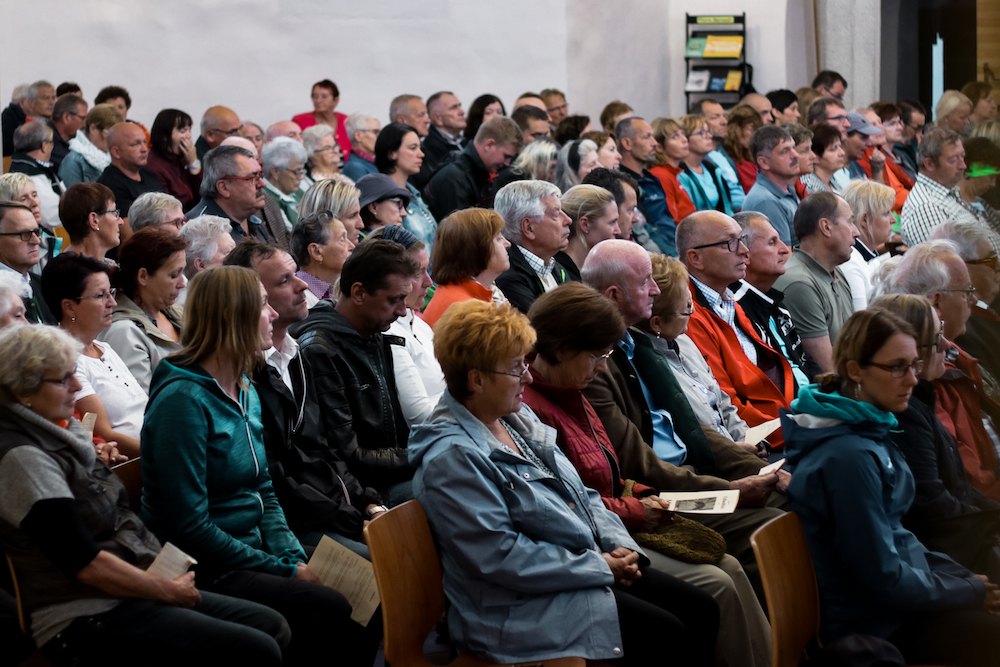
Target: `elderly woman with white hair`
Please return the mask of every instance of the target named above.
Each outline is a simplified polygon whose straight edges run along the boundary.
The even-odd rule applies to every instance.
[[[159,192],[149,192],[141,195],[134,201],[127,214],[129,224],[134,232],[146,227],[158,227],[174,233],[179,233],[188,220],[183,211],[182,204],[177,198],[170,194]]]
[[[217,216],[205,215],[192,219],[182,227],[178,234],[189,243],[185,251],[185,262],[184,275],[189,282],[198,273],[214,266],[221,266],[227,256],[235,247],[235,242],[230,234],[231,224],[228,219]],[[178,306],[184,306],[187,294],[187,286],[185,285],[175,302]]]
[[[360,241],[360,232],[364,229],[365,223],[361,215],[361,207],[360,202],[361,192],[357,187],[332,179],[323,179],[310,186],[301,201],[298,210],[298,215],[302,217],[322,211],[329,211],[334,217],[342,222],[346,230],[349,239],[355,246]]]
[[[553,182],[559,153],[559,144],[549,137],[540,137],[526,145],[508,167],[502,169],[494,180],[494,184],[497,191],[511,182],[522,180],[537,180]]]
[[[598,145],[589,139],[582,139],[567,143],[559,152],[556,168],[554,182],[562,192],[566,192],[572,187],[580,184],[587,175],[595,168],[599,166]]]
[[[0,330],[20,324],[29,324],[25,315],[26,311],[23,300],[29,297],[28,287],[24,283],[20,276],[10,271],[0,271]]]
[[[947,221],[937,226],[932,235],[933,239],[950,241],[957,247],[957,251],[967,268],[971,284],[975,289],[976,302],[971,308],[971,314],[966,323],[965,333],[953,340],[968,354],[978,359],[981,365],[996,378],[1000,378],[1000,317],[989,305],[1000,292],[1000,260],[992,246],[989,230],[981,225],[969,222]]]
[[[351,142],[350,154],[343,168],[343,174],[355,182],[367,174],[379,173],[375,162],[375,143],[380,130],[380,123],[375,117],[364,113],[350,114],[346,121],[346,130]]]
[[[297,208],[305,192],[299,189],[305,172],[305,166],[307,159],[307,152],[301,143],[288,137],[277,137],[265,145],[262,152],[265,192],[280,208],[283,221],[288,232],[290,232],[298,218]]]
[[[307,174],[303,179],[302,187],[307,188],[319,180],[329,178],[348,178],[340,173],[340,166],[343,159],[341,150],[336,140],[334,129],[327,124],[317,124],[302,131],[303,144],[307,154]]]
[[[942,95],[935,109],[935,125],[949,129],[960,134],[964,138],[970,136],[974,126],[970,122],[973,106],[972,101],[964,94],[956,90],[946,90]]]
[[[851,256],[840,268],[844,273],[850,287],[855,311],[867,308],[872,284],[871,279],[872,271],[889,256],[879,249],[892,238],[892,226],[895,220],[892,210],[895,199],[895,191],[890,187],[871,180],[852,180],[841,190],[841,195],[850,205],[859,234],[855,241]]]

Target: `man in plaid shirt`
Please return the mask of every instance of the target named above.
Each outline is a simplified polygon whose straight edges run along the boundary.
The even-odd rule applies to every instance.
[[[970,205],[961,197],[958,186],[966,168],[964,147],[958,134],[945,128],[935,128],[925,134],[919,146],[919,151],[922,161],[916,183],[910,193],[902,209],[901,228],[904,243],[911,246],[929,239],[934,228],[945,221],[982,224]],[[990,229],[990,240],[995,250],[1000,254],[1000,236]]]

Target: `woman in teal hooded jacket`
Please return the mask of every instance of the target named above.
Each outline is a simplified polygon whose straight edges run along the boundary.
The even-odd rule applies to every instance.
[[[819,583],[823,640],[832,641],[854,634],[872,635],[892,642],[908,661],[942,665],[996,665],[1000,646],[1000,595],[996,586],[940,553],[929,551],[900,522],[914,500],[915,480],[904,458],[889,436],[898,423],[892,413],[905,411],[922,366],[913,329],[897,316],[880,308],[856,312],[841,330],[834,352],[836,372],[818,377],[820,383],[805,388],[782,419],[787,463],[794,471],[788,491],[788,508],[801,518]]]
[[[307,554],[287,525],[268,472],[259,399],[248,379],[264,350],[272,346],[272,325],[277,316],[255,271],[225,265],[199,273],[190,283],[181,351],[161,362],[154,372],[141,441],[143,488],[141,517],[163,542],[170,541],[197,560],[196,580],[199,587],[265,604],[285,615],[294,636],[285,657],[285,664],[298,664],[336,649],[339,664],[371,666],[381,634],[381,622],[375,617],[364,630],[350,619],[351,606],[340,593],[322,585],[306,564]]]

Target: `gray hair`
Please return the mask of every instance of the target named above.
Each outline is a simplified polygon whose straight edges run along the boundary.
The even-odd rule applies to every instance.
[[[398,96],[391,101],[389,112],[389,122],[397,122],[397,116],[410,116],[410,103],[412,100],[423,101],[419,96],[408,94],[404,94]]]
[[[18,85],[13,89],[11,99],[12,102],[16,103],[23,99],[27,99],[30,86],[31,85],[27,83],[23,83]]]
[[[209,262],[219,250],[218,237],[230,234],[231,224],[228,219],[212,215],[202,215],[191,220],[181,228],[179,235],[189,242],[185,251],[186,263],[184,273],[187,278],[193,278],[196,273],[195,259],[200,259],[203,264]]]
[[[20,126],[14,131],[13,138],[14,148],[15,152],[31,152],[40,149],[45,141],[51,141],[53,137],[53,131],[47,124],[39,121],[31,121]]]
[[[951,279],[944,261],[952,257],[961,261],[958,245],[948,240],[933,240],[918,244],[909,249],[893,270],[887,269],[879,274],[879,281],[876,286],[877,290],[872,292],[872,300],[886,294],[901,293],[925,296],[948,289]]]
[[[6,400],[12,400],[17,396],[32,395],[40,389],[45,375],[71,365],[83,350],[83,344],[57,327],[45,325],[11,327],[0,333],[0,387]]]
[[[550,180],[551,162],[557,158],[559,151],[559,144],[550,137],[543,136],[527,144],[511,165],[512,169],[528,175],[530,179],[543,180]]]
[[[163,224],[166,211],[173,208],[183,208],[181,202],[175,197],[169,194],[160,192],[147,192],[136,198],[127,213],[130,226],[134,232],[146,227],[156,226]]]
[[[521,221],[527,218],[534,221],[541,220],[545,214],[545,207],[541,199],[551,196],[559,198],[562,192],[553,184],[545,181],[533,180],[526,181],[515,181],[503,187],[497,192],[494,203],[494,208],[504,219],[503,235],[513,244],[520,244],[522,239]]]
[[[23,95],[23,99],[27,99],[32,102],[36,101],[38,97],[41,88],[56,88],[51,83],[45,80],[38,80],[28,86]]]
[[[983,241],[991,242],[991,236],[989,230],[977,222],[968,222],[946,221],[936,226],[932,232],[931,238],[935,240],[943,240],[952,242],[957,248],[958,254],[965,262],[979,259],[978,252],[976,246]]]
[[[265,144],[262,151],[262,159],[265,178],[270,178],[271,168],[286,169],[293,160],[304,164],[308,158],[306,150],[302,144],[289,137],[280,136]]]
[[[559,152],[554,181],[557,186],[564,193],[576,185],[580,184],[578,169],[573,169],[569,163],[570,153],[576,143],[577,149],[578,167],[589,154],[598,152],[598,146],[594,141],[587,139],[577,141],[569,141]]]
[[[289,252],[300,269],[308,266],[311,262],[309,246],[314,243],[324,247],[329,241],[331,236],[331,226],[336,218],[326,215],[327,211],[321,211],[307,216],[301,217],[293,228],[289,244]]]
[[[23,281],[21,276],[12,271],[2,271],[0,274],[0,318],[6,315],[15,304],[15,299],[19,299],[23,300],[29,298],[30,294],[28,286]]]
[[[359,112],[349,115],[345,122],[345,128],[349,139],[353,142],[354,138],[355,132],[359,131],[368,130],[369,119],[378,122],[377,118],[369,114]]]
[[[922,167],[922,159],[929,158],[936,164],[941,156],[946,145],[952,145],[961,141],[960,135],[949,129],[942,127],[934,127],[925,133],[919,145],[919,156],[921,159],[921,169]]]
[[[314,156],[320,140],[328,136],[332,136],[335,132],[333,128],[325,124],[318,124],[305,129],[302,133],[303,146],[309,159]]]
[[[754,132],[750,140],[750,151],[756,167],[756,161],[759,156],[769,156],[774,149],[784,141],[792,141],[792,137],[788,130],[781,126],[765,125]]]
[[[243,156],[254,160],[254,154],[245,148],[229,145],[220,145],[206,153],[202,159],[203,167],[203,178],[200,190],[200,194],[205,198],[214,199],[220,196],[216,185],[223,177],[238,175],[239,170],[236,160],[237,156]]]
[[[0,201],[16,201],[23,188],[30,185],[34,185],[34,183],[28,175],[18,172],[9,172],[0,176]]]
[[[762,213],[755,211],[742,211],[734,214],[732,217],[740,227],[744,235],[747,236],[747,248],[751,249],[759,233],[752,223],[754,219],[761,219],[770,225],[770,221],[769,217]]]

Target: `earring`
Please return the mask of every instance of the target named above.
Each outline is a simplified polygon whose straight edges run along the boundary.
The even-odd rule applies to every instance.
[[[659,330],[654,331],[654,332],[657,338],[660,338],[661,336],[661,331]]]
[[[854,399],[859,401],[860,399],[860,383],[856,382],[854,386]]]
[[[77,318],[73,317],[71,318],[71,322],[75,322]]]

